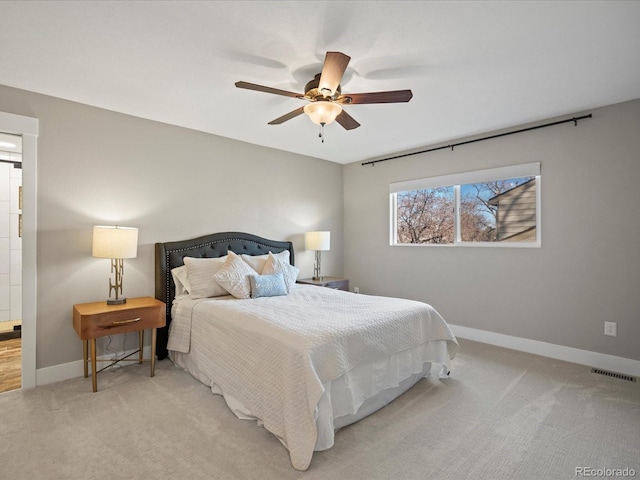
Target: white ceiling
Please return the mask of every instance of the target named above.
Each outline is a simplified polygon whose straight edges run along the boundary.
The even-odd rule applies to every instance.
[[[172,1],[2,2],[0,6],[0,84],[15,87],[257,144],[342,163],[368,160],[470,135],[577,112],[640,97],[640,2],[594,1],[428,1],[343,1],[293,1]],[[276,127],[266,123],[305,104],[298,99],[234,88],[237,80],[303,93],[305,83],[320,71],[327,50],[344,52],[353,58],[341,83],[343,94],[412,88],[414,96],[410,103],[347,106],[346,110],[363,126],[347,132],[335,122],[325,128],[325,144],[318,139],[318,128],[304,114]]]

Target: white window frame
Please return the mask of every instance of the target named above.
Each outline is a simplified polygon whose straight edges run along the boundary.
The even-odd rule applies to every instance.
[[[474,171],[465,172],[447,175],[396,182],[390,184],[390,246],[431,247],[462,247],[541,248],[541,173],[540,162],[533,162],[524,164]],[[459,207],[461,199],[460,189],[462,185],[487,182],[522,177],[535,177],[536,181],[536,240],[529,242],[474,242],[461,240]],[[454,219],[454,228],[455,232],[453,244],[431,244],[397,243],[397,193],[415,190],[454,186]]]

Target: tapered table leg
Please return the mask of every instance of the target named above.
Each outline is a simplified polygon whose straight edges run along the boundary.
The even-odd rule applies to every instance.
[[[92,376],[93,392],[97,392],[97,383],[96,360],[96,340],[95,338],[90,340],[91,344],[91,362]]]
[[[83,340],[83,358],[84,374],[84,378],[88,378],[88,345],[89,341],[87,340]]]
[[[157,328],[152,328],[151,349],[151,357],[150,361],[151,365],[151,376],[152,378],[155,374],[155,368],[156,350]]]
[[[138,334],[139,338],[139,364],[143,364],[143,352],[144,334],[144,330],[139,330]]]

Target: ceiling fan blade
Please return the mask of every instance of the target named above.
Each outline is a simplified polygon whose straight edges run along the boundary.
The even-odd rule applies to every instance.
[[[358,128],[361,125],[343,109],[341,113],[336,117],[336,120],[341,126],[347,130]]]
[[[301,98],[304,96],[301,94],[264,86],[243,81],[235,82],[235,87],[246,89],[286,96],[296,98]]]
[[[318,87],[322,93],[323,90],[330,90],[330,95],[334,95],[342,78],[350,60],[350,57],[340,52],[327,52],[326,55]]]
[[[385,103],[394,103],[407,102],[413,97],[411,90],[400,90],[396,91],[377,92],[354,94],[348,94],[342,95],[336,100],[340,103],[349,104],[362,104]]]
[[[301,107],[280,117],[269,122],[267,123],[270,125],[276,125],[281,124],[303,113],[304,111],[304,107]]]

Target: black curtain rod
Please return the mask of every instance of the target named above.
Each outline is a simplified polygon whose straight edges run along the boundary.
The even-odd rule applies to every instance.
[[[592,118],[592,114],[581,116],[540,125],[503,133],[457,143],[428,149],[404,154],[386,158],[364,162],[360,165],[370,165],[374,166],[376,163],[405,157],[445,149],[454,149],[454,147],[510,135],[562,124],[570,122],[574,122],[574,125],[577,126],[578,121],[583,119]]]

